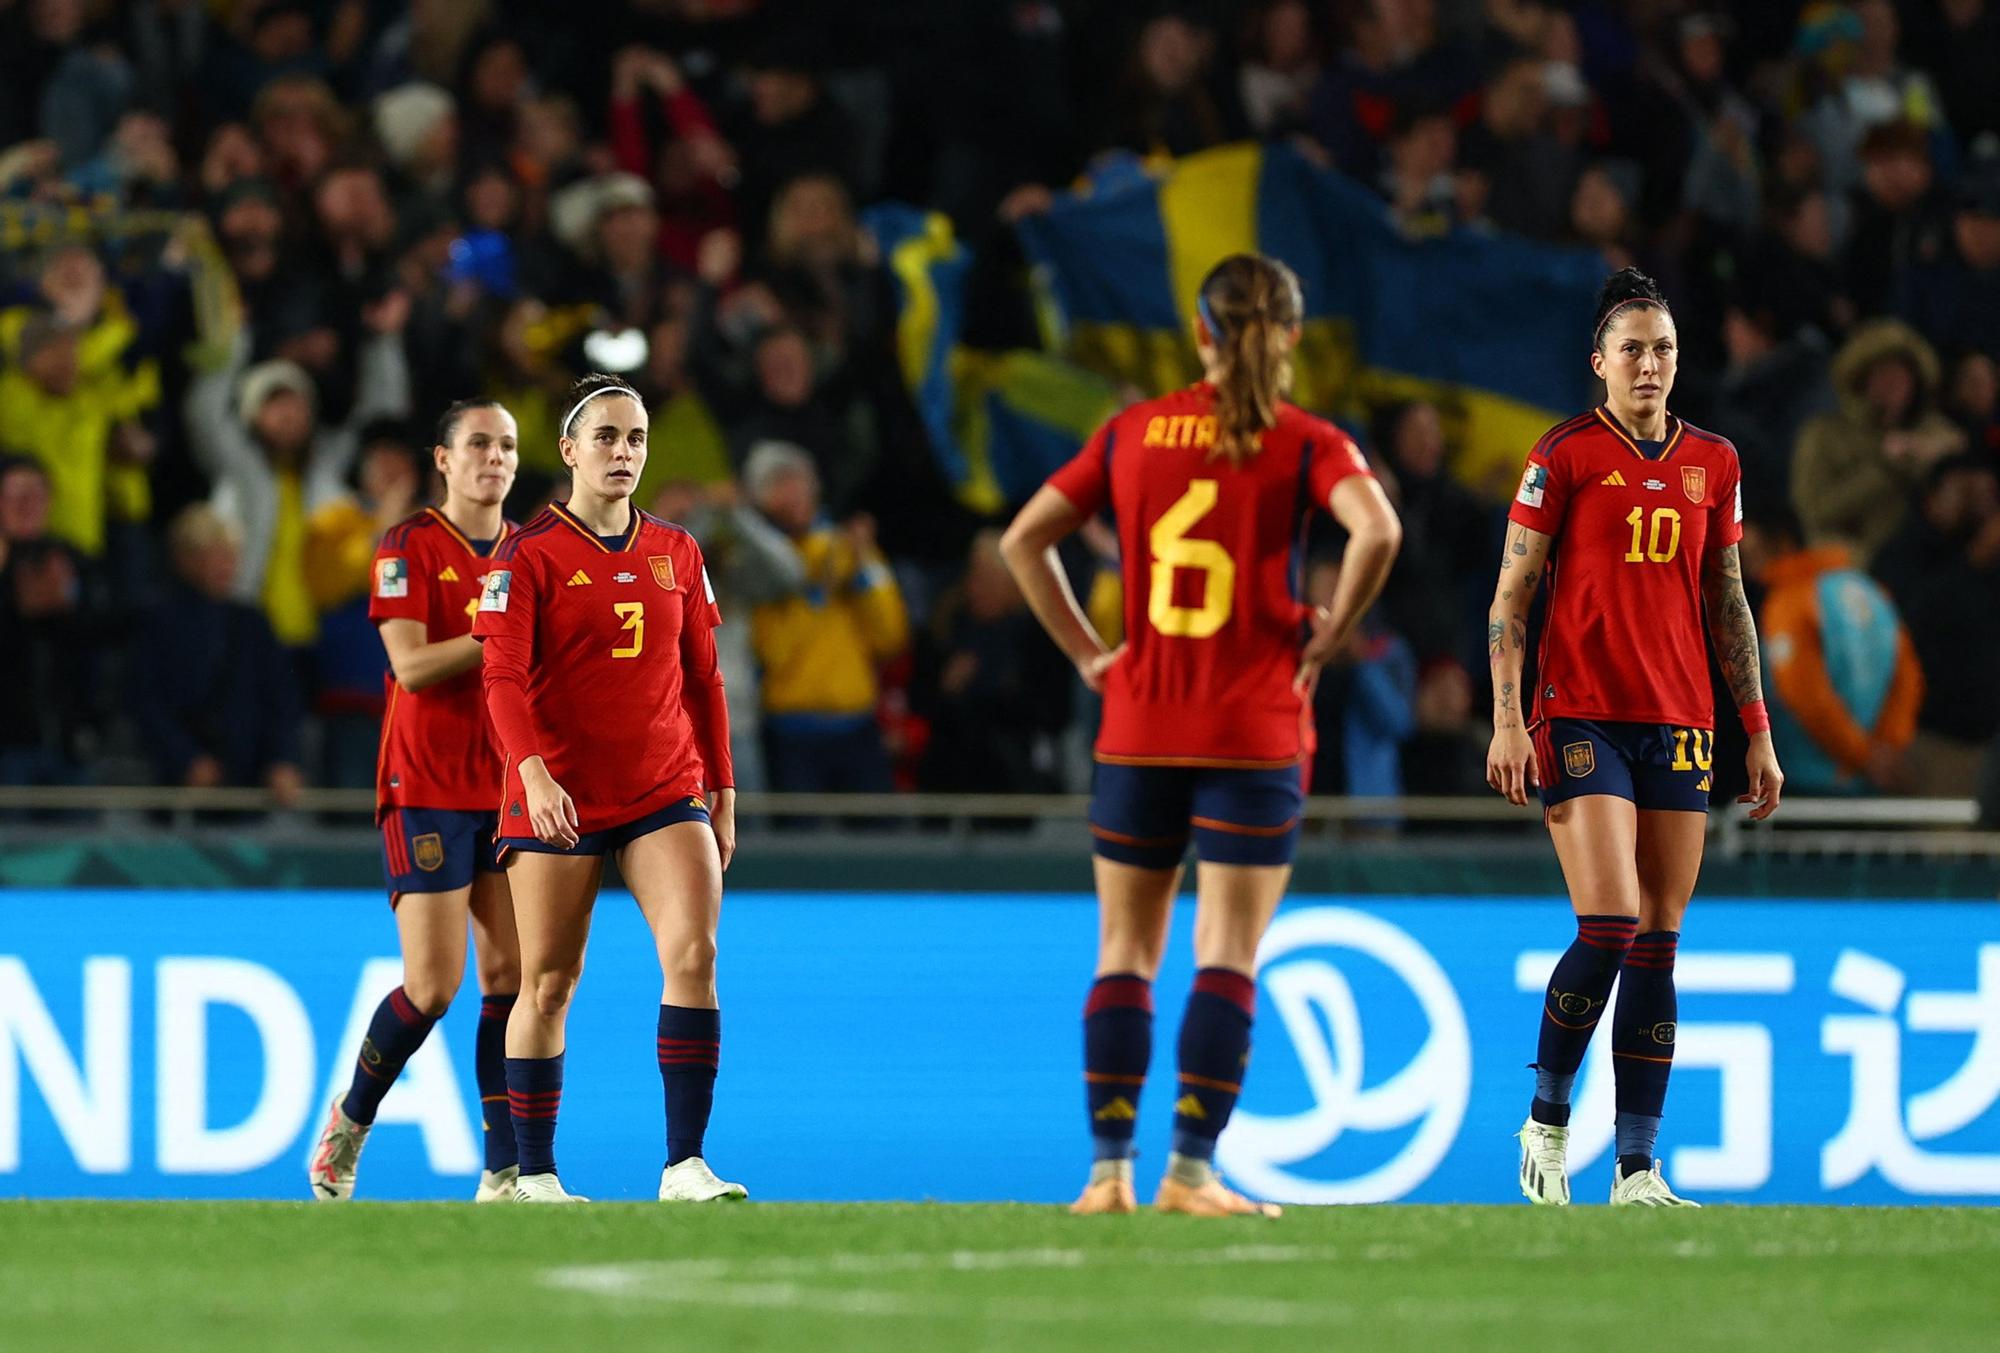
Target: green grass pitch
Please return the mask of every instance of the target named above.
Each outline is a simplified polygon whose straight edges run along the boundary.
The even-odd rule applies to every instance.
[[[464,1205],[0,1202],[0,1350],[386,1349],[417,1353],[519,1349],[856,1350],[1198,1350],[1531,1348],[1697,1350],[1973,1349],[2000,1346],[2000,1210],[1745,1208],[1674,1212],[1408,1206],[1293,1210],[1276,1222],[1156,1217],[1072,1219],[1053,1207],[837,1205],[483,1207]]]

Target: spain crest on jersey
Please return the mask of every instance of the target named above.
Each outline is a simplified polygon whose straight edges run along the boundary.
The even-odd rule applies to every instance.
[[[668,556],[648,556],[648,562],[654,579],[664,590],[672,591],[675,587],[675,578],[672,558]]]
[[[1685,495],[1693,503],[1700,505],[1706,498],[1706,468],[1701,466],[1683,466],[1681,470],[1682,487]]]

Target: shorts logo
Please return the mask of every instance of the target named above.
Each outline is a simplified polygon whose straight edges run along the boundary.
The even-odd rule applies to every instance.
[[[1683,492],[1690,501],[1696,504],[1702,503],[1706,495],[1706,468],[1699,466],[1686,466],[1681,468],[1681,477]]]
[[[1587,777],[1594,772],[1594,746],[1588,740],[1566,744],[1563,749],[1564,771],[1569,778],[1578,779]]]
[[[672,558],[668,556],[648,556],[648,563],[656,583],[665,590],[671,591],[675,589],[675,576]]]
[[[690,796],[687,803],[688,808],[705,810],[705,802],[698,796]]]
[[[408,568],[406,560],[399,557],[388,557],[378,561],[376,568],[376,597],[384,599],[402,599],[408,597]]]
[[[508,570],[494,570],[487,573],[478,606],[479,611],[504,613],[508,608],[512,573]]]
[[[1547,465],[1529,463],[1516,496],[1516,501],[1532,508],[1540,508],[1543,504],[1548,472]]]
[[[444,851],[440,833],[426,833],[413,838],[411,843],[413,859],[419,869],[426,872],[433,872],[440,868],[444,860]]]

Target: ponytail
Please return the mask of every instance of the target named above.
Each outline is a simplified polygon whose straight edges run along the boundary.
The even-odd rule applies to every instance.
[[[1303,306],[1298,279],[1284,263],[1262,255],[1238,254],[1222,260],[1207,276],[1198,293],[1197,308],[1215,343],[1218,358],[1215,374],[1217,434],[1214,452],[1239,465],[1261,449],[1261,434],[1277,424],[1280,401],[1293,382],[1293,329],[1301,322]]]

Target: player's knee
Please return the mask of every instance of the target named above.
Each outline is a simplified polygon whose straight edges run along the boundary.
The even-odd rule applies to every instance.
[[[537,1013],[544,1018],[555,1019],[564,1016],[572,998],[581,974],[581,963],[571,968],[559,969],[537,974],[529,985],[528,994]]]
[[[403,986],[404,994],[417,1009],[433,1019],[443,1017],[455,996],[459,983],[459,974],[410,968],[405,974]]]
[[[712,980],[716,966],[717,950],[715,939],[707,935],[676,938],[662,946],[662,962],[666,975],[673,978],[706,982]]]
[[[479,965],[479,982],[481,991],[490,994],[502,994],[519,992],[521,985],[521,970],[518,960],[504,957],[489,957],[482,954]]]

